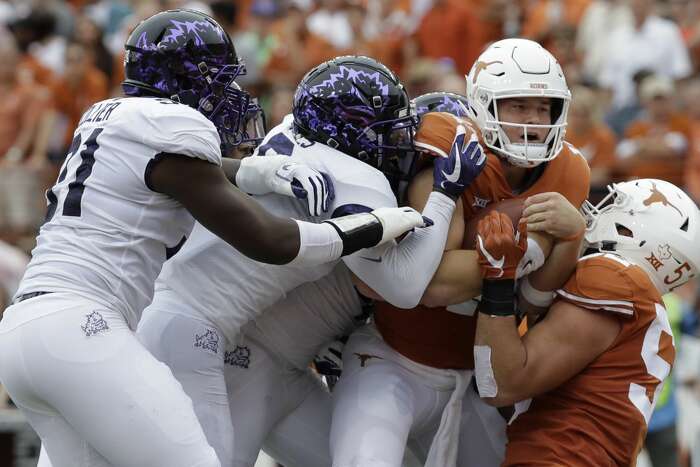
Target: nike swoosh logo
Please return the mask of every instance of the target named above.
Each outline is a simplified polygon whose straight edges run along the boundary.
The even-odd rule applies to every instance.
[[[459,178],[461,170],[461,158],[458,154],[456,157],[456,163],[454,168],[451,174],[448,174],[443,171],[441,171],[446,180],[454,184]],[[441,183],[444,185],[444,181]]]
[[[502,269],[504,264],[505,256],[503,255],[500,259],[496,260],[485,248],[481,236],[477,236],[478,241],[479,243],[480,249],[486,258],[490,265],[497,269],[501,269],[501,273],[503,273]]]
[[[373,262],[377,263],[381,263],[382,261],[382,257],[376,258],[360,257],[363,259]]]

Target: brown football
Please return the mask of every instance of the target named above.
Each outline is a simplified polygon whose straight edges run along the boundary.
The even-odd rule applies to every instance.
[[[517,198],[513,198],[503,200],[497,203],[493,203],[482,209],[475,215],[467,221],[465,228],[464,240],[463,244],[466,249],[474,249],[478,222],[493,210],[497,210],[509,216],[515,227],[521,218],[524,200]]]

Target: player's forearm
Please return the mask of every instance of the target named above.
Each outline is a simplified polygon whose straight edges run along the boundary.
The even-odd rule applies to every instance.
[[[482,279],[478,261],[478,253],[474,250],[452,250],[444,253],[441,263],[420,302],[428,307],[447,306],[465,302],[478,296],[481,292]],[[529,236],[539,245],[539,249],[545,257],[550,253],[551,241],[549,236],[535,232]],[[557,273],[556,267],[552,266],[553,274]],[[533,266],[538,267],[541,262]]]
[[[272,215],[253,199],[230,184],[219,167],[206,162],[178,155],[170,155],[159,160],[148,174],[147,184],[155,191],[166,194],[178,201],[205,227],[245,255],[257,261],[272,264],[286,264],[297,258],[300,254],[303,244],[303,240],[299,225],[293,220]],[[335,256],[329,259],[324,257],[317,264],[330,260],[339,258],[342,250],[342,241],[331,225],[320,226],[327,235],[318,242],[318,251],[322,253],[334,253],[332,246],[336,246]]]
[[[422,304],[430,307],[445,306],[464,302],[480,295],[482,279],[478,263],[478,256],[475,250],[452,250],[444,253],[438,268],[421,299]]]
[[[257,261],[272,264],[286,264],[296,258],[300,250],[301,242],[299,227],[294,220],[274,216],[252,199],[243,200],[246,195],[231,187],[226,190],[221,190],[216,200],[206,203],[202,200],[190,206],[186,206],[200,223],[245,255]]]
[[[385,300],[395,306],[407,309],[417,306],[437,268],[444,250],[452,215],[456,204],[447,197],[435,192],[430,198],[422,214],[434,220],[434,225],[428,229],[419,229],[406,236],[400,243],[384,249],[374,251],[370,250],[362,251],[344,260],[353,273]]]
[[[514,317],[489,316],[481,313],[478,318],[474,352],[475,358],[475,374],[480,395],[488,404],[496,406],[505,406],[526,398],[522,389],[527,387],[527,351],[518,333]]]
[[[553,291],[563,286],[575,269],[579,256],[581,248],[582,238],[570,241],[559,241],[554,244],[543,266],[529,275],[529,283],[536,289],[540,291]]]

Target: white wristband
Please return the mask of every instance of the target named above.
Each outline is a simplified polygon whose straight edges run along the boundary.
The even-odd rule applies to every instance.
[[[528,275],[526,276],[519,281],[519,289],[522,296],[529,303],[538,307],[549,307],[554,300],[555,294],[551,291],[541,291],[535,288],[530,284]]]
[[[516,271],[516,279],[523,277],[540,268],[544,264],[545,259],[544,253],[538,242],[531,238],[527,238],[527,248],[524,256],[522,257],[520,262]]]
[[[334,261],[340,259],[343,251],[343,242],[337,231],[331,224],[325,223],[315,224],[296,220],[299,229],[300,237],[300,246],[298,255],[288,264],[294,266],[314,266]]]

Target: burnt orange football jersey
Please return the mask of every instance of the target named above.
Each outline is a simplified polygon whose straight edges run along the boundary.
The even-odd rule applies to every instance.
[[[644,440],[656,396],[661,390],[663,380],[670,372],[675,356],[672,333],[661,297],[648,276],[641,268],[613,254],[595,254],[580,259],[575,273],[557,294],[557,300],[564,300],[595,313],[610,313],[620,319],[621,331],[611,346],[580,373],[556,389],[533,399],[528,409],[508,427],[508,441],[504,466],[633,466]]]
[[[385,341],[396,350],[416,362],[438,368],[473,369],[473,348],[476,326],[476,316],[452,313],[444,307],[429,308],[421,305],[411,310],[400,309],[383,302],[376,304],[375,322]],[[556,191],[561,193],[577,208],[588,196],[590,172],[587,162],[575,148],[566,144],[559,155],[543,167],[538,179],[522,193],[515,193],[506,180],[503,166],[499,157],[489,151],[481,144],[487,155],[487,165],[463,195],[465,221],[489,204],[512,198],[525,198],[538,193]],[[445,113],[430,113],[425,116],[417,134],[417,139],[425,143],[425,147],[435,147],[448,154],[454,137],[455,117]],[[472,131],[477,132],[476,126],[467,119],[462,119],[463,123]],[[464,245],[464,249],[473,249],[474,245]]]
[[[489,153],[486,167],[463,194],[464,218],[469,219],[481,209],[492,203],[496,203],[505,199],[516,198],[525,199],[535,194],[546,192],[559,192],[578,208],[588,197],[590,181],[590,169],[587,162],[581,153],[570,144],[565,142],[563,148],[558,156],[544,166],[542,172],[536,181],[522,192],[516,193],[506,180],[503,162],[499,157]]]

